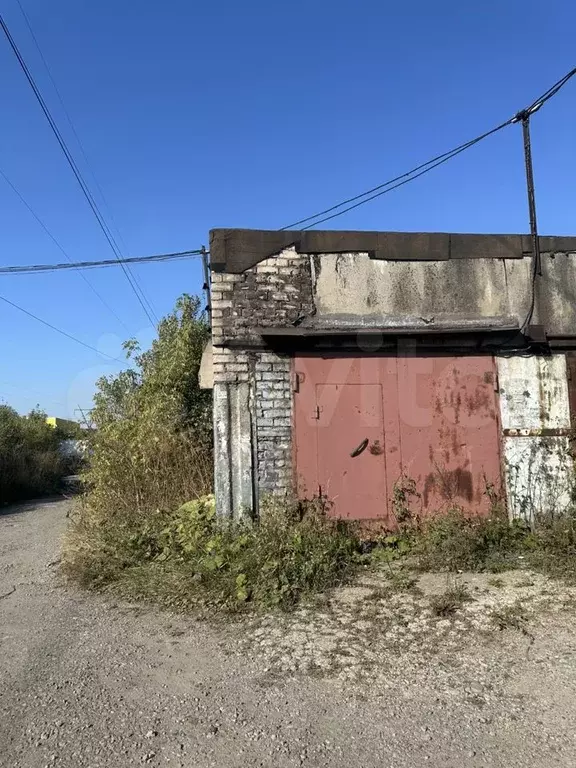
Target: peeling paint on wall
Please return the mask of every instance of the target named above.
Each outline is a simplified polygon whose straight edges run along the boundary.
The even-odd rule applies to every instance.
[[[567,434],[570,427],[570,418],[565,355],[554,355],[546,357],[520,356],[497,359],[499,378],[501,422],[504,431],[503,446],[504,468],[510,516],[531,519],[538,514],[562,513],[570,505],[573,485],[573,469]]]
[[[509,510],[511,517],[521,517],[530,521],[537,514],[565,513],[571,503],[571,492],[573,484],[573,469],[569,451],[568,437],[504,437],[505,471]]]

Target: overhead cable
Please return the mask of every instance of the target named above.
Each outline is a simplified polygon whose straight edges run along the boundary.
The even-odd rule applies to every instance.
[[[24,59],[14,40],[4,19],[0,13],[0,25],[20,66],[24,73],[70,167],[92,211],[116,258],[121,259],[121,253],[112,233],[109,228],[72,155]],[[155,321],[150,313],[154,314],[153,310],[142,289],[138,290],[134,277],[126,266],[122,265],[123,271],[142,308],[152,325],[158,322],[158,317]]]
[[[299,228],[303,231],[344,214],[418,178],[504,128],[521,120],[524,114],[532,114],[556,94],[576,73],[575,67],[552,86],[526,109],[492,129],[471,140],[420,165],[401,175],[395,177],[364,192],[344,200],[313,215],[301,219],[281,228],[280,231]],[[299,226],[308,222],[313,222],[304,227]]]
[[[82,155],[85,164],[88,169],[96,187],[113,223],[113,217],[110,208],[107,203],[102,189],[92,168],[82,142],[73,122],[70,114],[67,109],[62,96],[46,59],[43,53],[28,16],[22,4],[21,0],[16,0],[29,32],[57,97],[63,112]]]
[[[70,256],[48,228],[28,203],[20,192],[0,168],[0,175],[49,237],[63,254],[69,262],[68,268],[75,268]],[[129,328],[88,279],[80,270],[76,270],[90,289],[103,305],[118,321],[130,334]],[[2,271],[11,271],[10,267],[6,268],[2,268]]]
[[[51,329],[65,337],[81,345],[90,350],[95,352],[116,362],[125,363],[125,361],[102,352],[89,344],[83,341],[43,319],[3,296],[0,295],[0,301],[2,301]]]
[[[87,261],[53,264],[19,265],[0,267],[0,274],[28,274],[52,272],[74,269],[77,270],[112,267],[116,267],[120,264],[167,262],[168,261],[179,260],[203,255],[201,250],[189,251],[152,255],[141,257],[135,257],[123,258],[120,260],[113,259],[94,261]]]

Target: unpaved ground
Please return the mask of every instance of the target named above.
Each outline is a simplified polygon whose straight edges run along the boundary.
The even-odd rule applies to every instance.
[[[445,577],[427,576],[419,586],[424,592],[390,591],[385,580],[366,576],[357,587],[341,590],[315,610],[303,609],[290,616],[246,621],[217,628],[147,608],[130,606],[65,587],[57,574],[59,538],[65,524],[66,502],[32,505],[0,515],[0,597],[0,640],[0,766],[8,768],[98,768],[122,768],[134,765],[238,768],[248,766],[305,766],[411,768],[422,765],[446,768],[493,766],[543,768],[576,765],[576,637],[572,591],[539,577],[505,573],[503,583],[489,584],[486,576],[465,577],[474,598],[448,620],[433,615],[428,594],[445,589]],[[491,614],[517,602],[530,623],[499,631]]]

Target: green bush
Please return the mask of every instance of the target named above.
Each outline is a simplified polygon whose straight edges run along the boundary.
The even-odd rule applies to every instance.
[[[535,569],[543,571],[553,576],[558,576],[572,581],[576,581],[576,510],[558,515],[537,515],[534,521],[533,530],[530,536],[526,538],[524,556],[528,564]]]
[[[212,428],[211,391],[199,389],[198,374],[202,352],[209,335],[209,329],[197,298],[184,295],[178,300],[175,310],[160,322],[156,339],[149,350],[141,353],[135,341],[128,341],[125,346],[132,365],[127,371],[99,379],[91,416],[96,427],[92,437],[90,465],[83,479],[88,489],[84,507],[88,514],[113,527],[118,516],[130,521],[133,516],[144,521],[157,510],[173,510],[187,500],[210,492],[212,488]]]
[[[150,599],[177,607],[208,606],[230,610],[277,608],[286,610],[297,604],[305,596],[342,583],[352,574],[359,559],[359,542],[354,532],[345,524],[330,519],[314,504],[268,502],[264,507],[259,521],[234,522],[221,520],[216,517],[213,497],[209,496],[185,504],[169,515],[158,512],[135,526],[117,524],[112,532],[109,527],[101,526],[89,533],[78,527],[69,534],[64,563],[65,570],[84,585],[96,588],[111,588],[129,597]],[[86,526],[86,518],[80,518],[75,525]]]
[[[199,390],[198,376],[201,354],[210,332],[197,299],[183,295],[174,312],[160,322],[157,339],[149,351],[141,353],[133,341],[125,346],[135,365],[120,374],[99,380],[92,417],[97,428],[92,440],[90,466],[84,477],[87,491],[73,517],[65,542],[62,565],[69,576],[84,585],[98,589],[113,589],[128,596],[155,600],[174,606],[213,606],[234,610],[250,607],[291,607],[306,594],[343,582],[354,568],[359,541],[344,525],[328,519],[319,507],[271,501],[263,505],[259,521],[227,522],[216,518],[212,489],[212,429],[211,392]]]
[[[0,503],[8,503],[41,496],[57,492],[64,476],[72,470],[71,462],[61,451],[61,444],[66,435],[46,424],[46,414],[38,410],[33,410],[26,416],[21,416],[13,409],[6,405],[0,405]]]

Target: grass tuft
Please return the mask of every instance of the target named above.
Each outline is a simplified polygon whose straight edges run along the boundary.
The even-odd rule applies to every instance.
[[[467,602],[471,601],[472,598],[466,585],[456,581],[451,585],[442,593],[430,597],[430,604],[433,614],[438,617],[448,617],[454,615]]]

